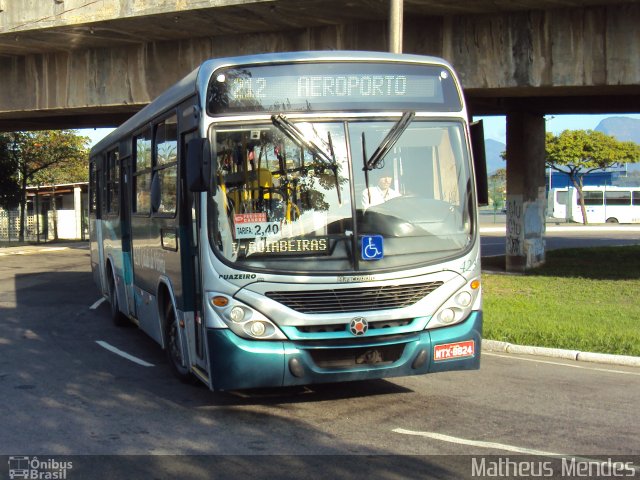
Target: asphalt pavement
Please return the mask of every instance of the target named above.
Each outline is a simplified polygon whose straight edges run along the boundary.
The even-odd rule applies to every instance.
[[[484,339],[482,343],[483,351],[539,356],[583,362],[593,362],[605,364],[636,367],[640,367],[640,357],[607,354],[533,346],[519,345],[492,340]],[[9,255],[31,255],[59,251],[74,248],[88,249],[88,243],[75,241],[11,246],[0,246],[0,258]],[[640,232],[640,226],[630,225],[601,225],[559,224],[547,223],[547,232],[569,233],[584,232]],[[505,230],[505,224],[500,222],[500,217],[496,216],[498,221],[488,221],[488,215],[482,215],[481,220],[481,235],[485,234],[498,235]]]

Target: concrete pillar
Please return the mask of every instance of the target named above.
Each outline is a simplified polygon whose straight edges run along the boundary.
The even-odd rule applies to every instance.
[[[404,0],[391,0],[390,5],[389,26],[390,38],[389,51],[392,53],[402,53],[403,47],[403,12]]]
[[[76,239],[83,239],[82,222],[82,214],[81,187],[76,185],[74,188],[74,211],[76,223]]]
[[[514,272],[523,272],[544,263],[545,257],[544,243],[546,208],[545,167],[545,121],[543,115],[518,110],[507,113],[507,130],[507,212],[506,243],[506,270]]]

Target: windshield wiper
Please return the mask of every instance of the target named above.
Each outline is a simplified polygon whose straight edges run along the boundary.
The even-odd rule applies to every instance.
[[[315,144],[308,140],[302,131],[297,126],[292,123],[284,116],[279,114],[280,115],[273,115],[271,118],[273,124],[293,141],[300,146],[312,152],[316,156],[329,165],[333,164],[335,160],[331,158]]]
[[[333,173],[335,180],[338,198],[338,202],[342,204],[338,173],[338,166],[336,161],[330,132],[328,132],[328,143],[331,157],[314,143],[310,141],[298,127],[287,119],[284,115],[278,114],[271,117],[272,123],[296,144],[309,151],[316,157],[329,166]]]
[[[415,112],[408,112],[410,111],[404,113],[400,119],[391,129],[372,155],[364,165],[365,173],[374,169],[384,160],[384,158],[400,138],[415,116]]]

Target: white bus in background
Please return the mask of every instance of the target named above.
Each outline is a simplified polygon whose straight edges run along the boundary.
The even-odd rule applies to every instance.
[[[640,223],[640,187],[592,186],[583,187],[584,200],[588,223]],[[572,187],[551,189],[549,197],[549,216],[553,218],[576,222],[583,223],[583,216],[581,211],[577,189]]]

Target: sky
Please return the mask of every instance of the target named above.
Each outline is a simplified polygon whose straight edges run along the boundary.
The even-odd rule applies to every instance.
[[[550,132],[556,135],[567,129],[572,130],[594,130],[602,120],[614,116],[640,119],[640,114],[600,114],[596,115],[546,115],[546,131]],[[506,144],[506,124],[504,116],[493,116],[489,117],[477,117],[483,120],[485,138],[499,141]]]
[[[595,129],[602,119],[614,116],[622,116],[631,118],[640,119],[640,114],[599,114],[597,115],[549,115],[546,117],[547,121],[547,131],[558,134],[567,129],[577,130]],[[479,117],[483,122],[484,126],[485,138],[499,141],[506,144],[506,125],[504,116],[491,116],[489,117]],[[87,136],[91,139],[91,147],[114,129],[108,128],[98,128],[96,129],[83,129],[79,130],[80,135]]]
[[[79,129],[78,134],[82,136],[86,136],[90,138],[90,148],[107,135],[115,129],[111,128],[95,128],[93,129]]]

